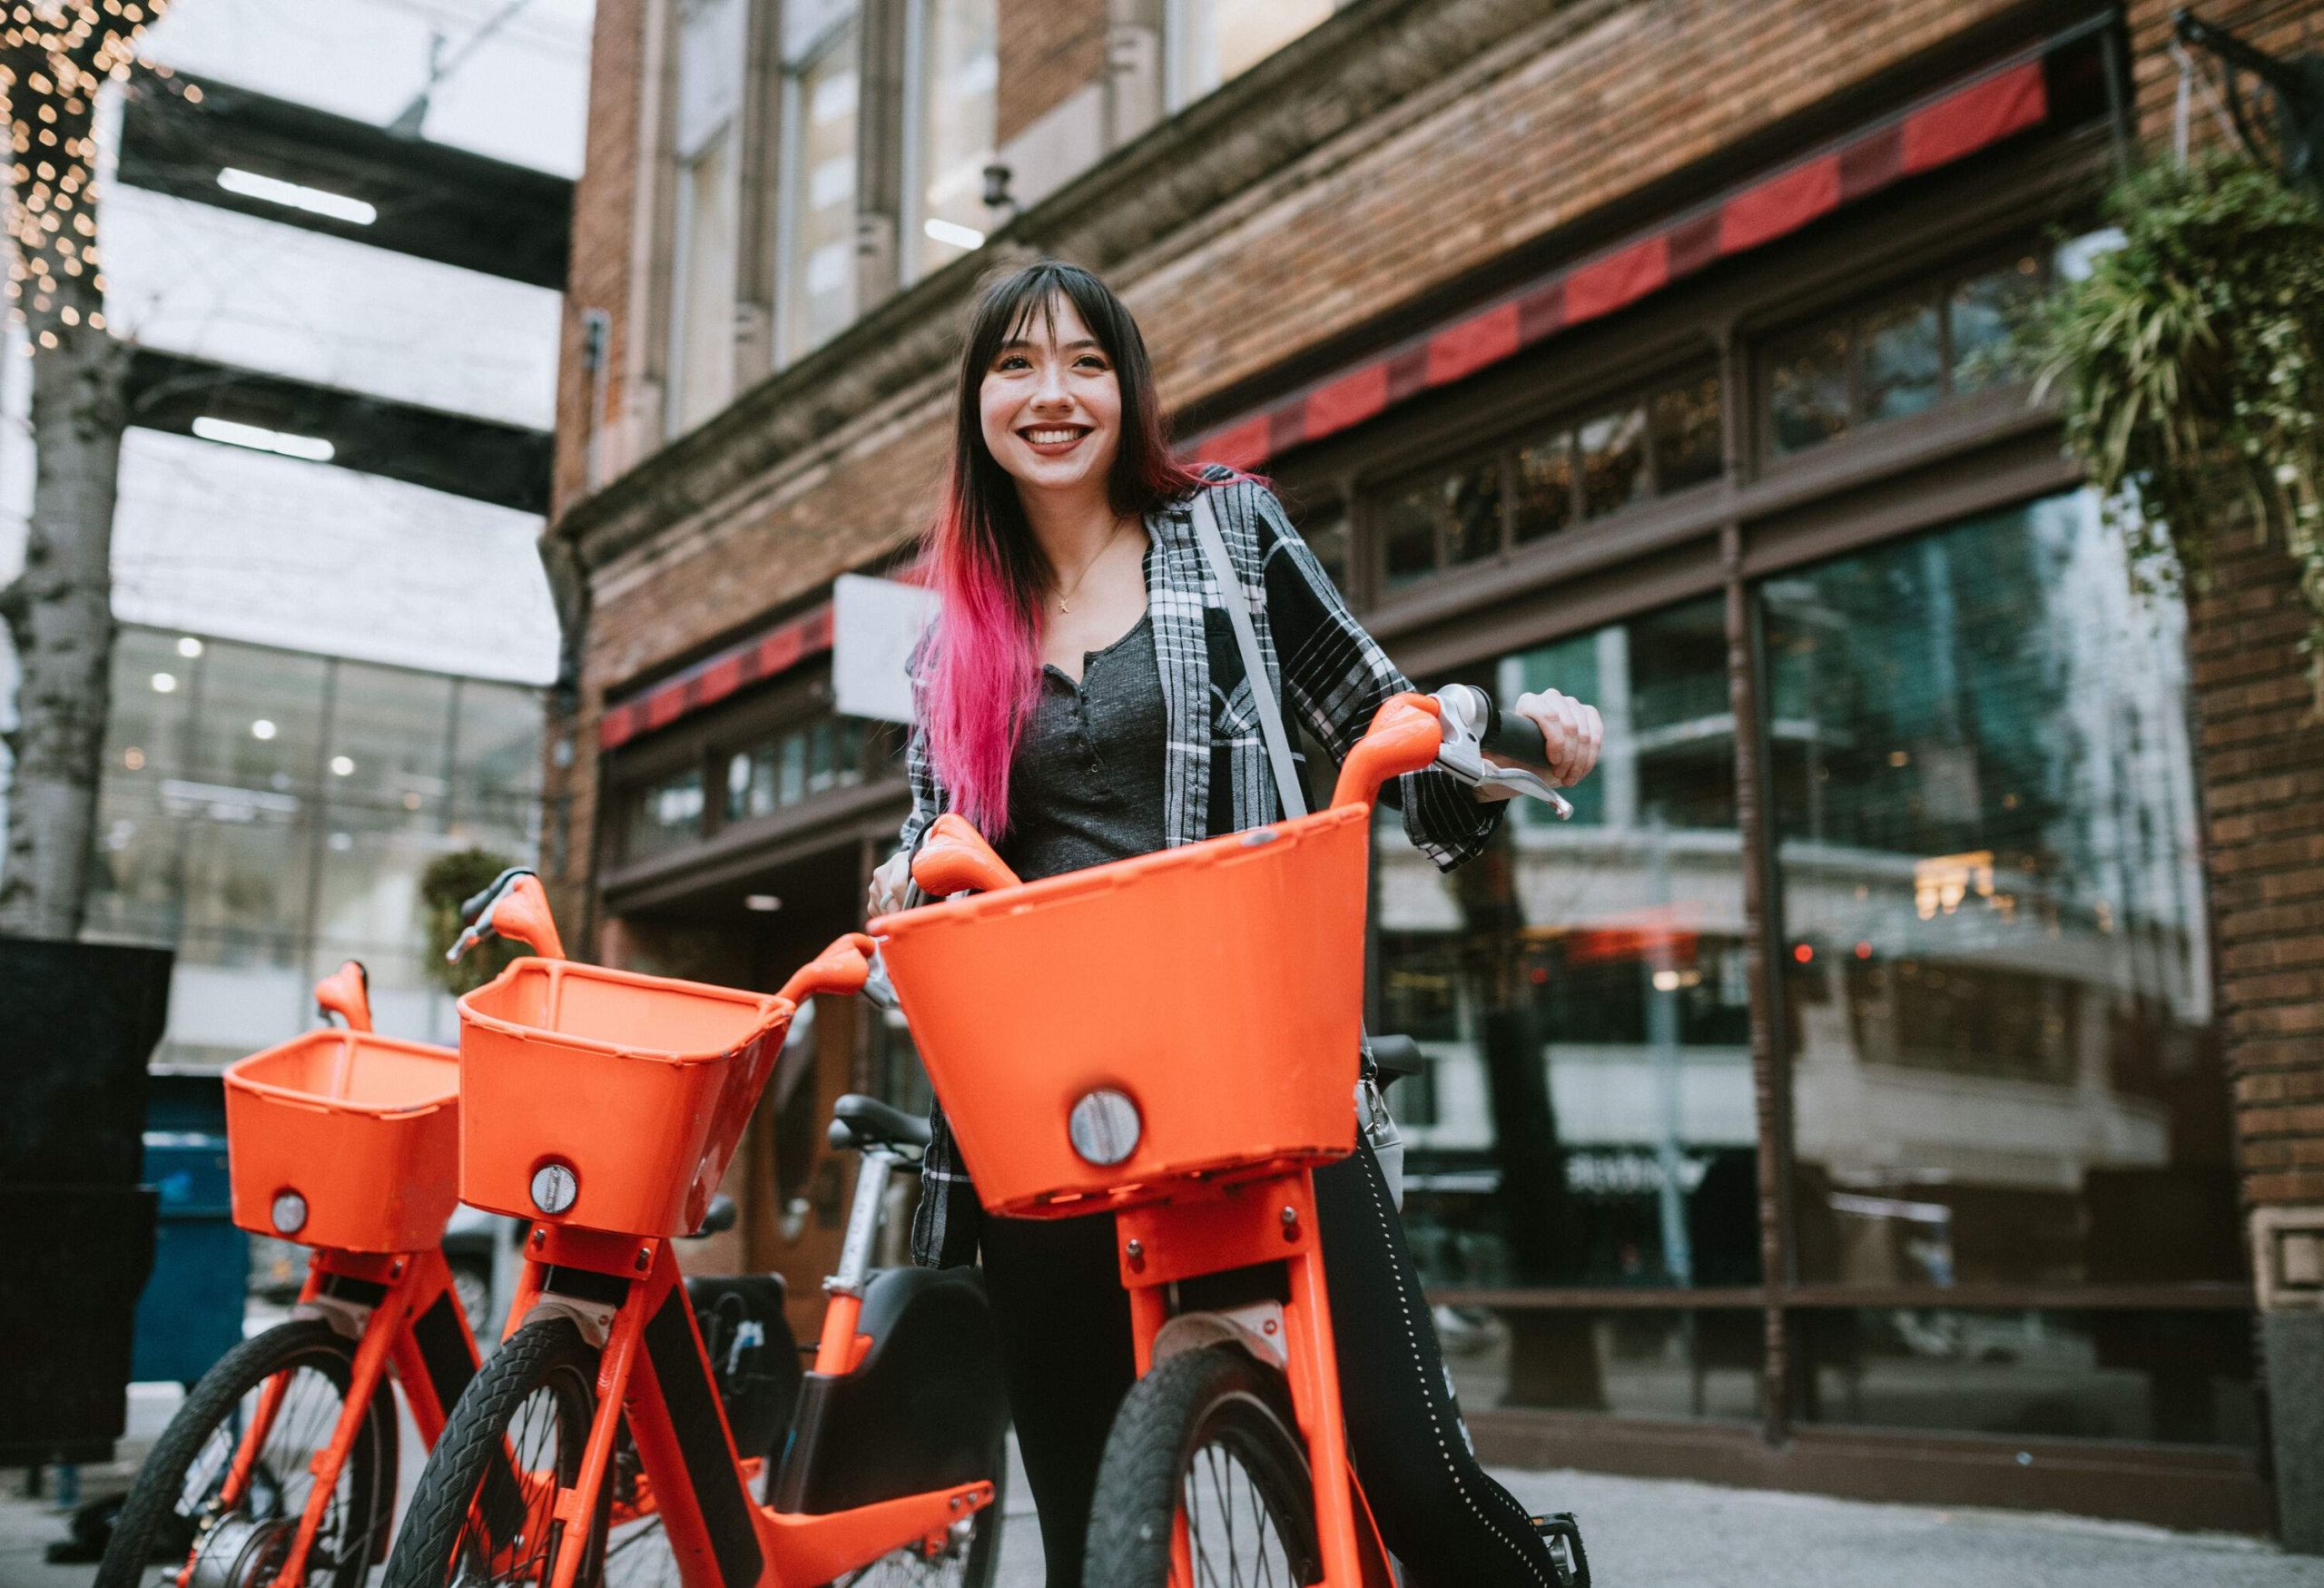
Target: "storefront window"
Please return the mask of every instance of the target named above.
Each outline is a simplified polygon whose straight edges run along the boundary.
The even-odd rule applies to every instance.
[[[449,794],[447,764],[451,747],[453,680],[441,676],[342,662],[339,667],[328,768],[333,798],[417,813],[441,814]]]
[[[984,196],[984,169],[996,159],[998,57],[998,0],[924,0],[916,16],[921,54],[917,158],[920,200],[917,235],[911,240],[915,274],[925,273],[981,246],[988,222]]]
[[[838,13],[845,19],[803,43],[787,18],[786,30],[801,49],[786,71],[785,158],[783,191],[784,245],[781,312],[783,359],[802,357],[845,327],[854,318],[857,174],[857,116],[860,87],[859,30],[849,7]]]
[[[1599,704],[1607,722],[1600,770],[1575,791],[1577,814],[1570,824],[1524,811],[1504,827],[1492,853],[1445,876],[1406,843],[1397,819],[1384,816],[1378,843],[1380,1028],[1415,1035],[1431,1061],[1424,1084],[1410,1092],[1407,1222],[1424,1279],[1442,1287],[1570,1286],[1699,1287],[1756,1283],[1759,1277],[1756,1158],[1734,778],[1734,718],[1727,707],[1724,603],[1692,603],[1502,660],[1492,680],[1504,701],[1550,685]]]
[[[2132,595],[2121,547],[2087,492],[2056,497],[1768,582],[1763,594],[1774,685],[1774,775],[1797,1164],[1793,1191],[1801,1279],[1942,1288],[1982,1282],[2234,1281],[2241,1276],[2199,855],[2181,608]]]
[[[1396,485],[1382,494],[1371,519],[1384,587],[1393,592],[1446,569],[1467,565],[1655,498],[1714,480],[1723,472],[1721,391],[1717,373],[1706,371],[1649,389],[1622,402],[1523,437],[1491,454]]]
[[[678,22],[673,325],[671,330],[671,432],[690,429],[725,405],[734,390],[737,291],[740,114],[746,35],[745,0],[684,0]]]
[[[699,767],[690,767],[634,789],[625,803],[623,856],[631,863],[682,848],[701,837],[704,805],[704,780]]]
[[[1950,275],[1915,291],[1777,339],[1766,354],[1768,445],[1777,457],[1808,449],[1860,425],[1902,418],[2024,374],[2011,340],[2019,321],[2043,291],[2047,272],[2041,254],[2023,251]]]
[[[868,724],[859,718],[833,717],[793,727],[731,753],[726,759],[724,817],[730,822],[759,818],[826,792],[858,786],[863,782]]]
[[[208,641],[196,675],[189,674],[189,686],[195,687],[191,774],[197,779],[246,790],[282,792],[311,790],[320,772],[328,663],[318,657],[261,649],[219,641]]]

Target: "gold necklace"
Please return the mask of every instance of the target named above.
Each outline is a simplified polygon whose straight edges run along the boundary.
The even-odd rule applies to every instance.
[[[1057,598],[1060,614],[1070,614],[1069,597],[1077,595],[1098,563],[1109,551],[1112,545],[1120,538],[1124,520],[1117,520],[1108,538],[1087,563],[1069,591],[1059,592]]]

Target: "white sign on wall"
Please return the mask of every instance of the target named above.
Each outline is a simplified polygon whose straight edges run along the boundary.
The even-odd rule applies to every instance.
[[[905,664],[938,605],[933,591],[902,582],[844,574],[834,582],[832,678],[836,709],[842,715],[900,723],[911,723],[914,710]]]

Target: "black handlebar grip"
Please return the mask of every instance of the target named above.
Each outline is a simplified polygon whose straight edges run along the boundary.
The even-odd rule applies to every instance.
[[[1485,695],[1486,706],[1481,743],[1484,749],[1541,768],[1550,764],[1543,733],[1534,722],[1513,712],[1502,710],[1482,689],[1478,693]]]
[[[460,918],[463,925],[472,925],[494,898],[515,876],[527,873],[531,868],[519,865],[507,868],[484,888],[463,902],[460,907]]]

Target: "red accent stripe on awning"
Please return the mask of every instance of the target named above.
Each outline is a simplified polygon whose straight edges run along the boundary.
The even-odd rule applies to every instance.
[[[1995,67],[1910,106],[1542,280],[1188,442],[1180,454],[1250,469],[1297,446],[1354,426],[1425,390],[1466,378],[1576,324],[1618,311],[1716,261],[1765,246],[1903,178],[1950,164],[2049,119],[2043,54]]]
[[[2045,81],[2041,61],[2032,61],[1972,84],[1905,118],[1903,171],[1912,175],[1952,162],[2046,119],[2048,108]]]
[[[1787,234],[1838,208],[1840,202],[1840,160],[1836,153],[1810,160],[1752,186],[1723,204],[1718,215],[1718,249],[1721,253],[1739,253]]]
[[[598,741],[608,751],[646,732],[658,730],[681,717],[728,697],[745,686],[775,676],[832,648],[833,613],[828,601],[813,610],[733,646],[625,701],[606,707],[599,719]]]

